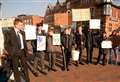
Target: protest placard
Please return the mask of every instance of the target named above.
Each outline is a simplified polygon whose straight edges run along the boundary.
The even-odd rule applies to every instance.
[[[47,24],[43,24],[43,26],[42,30],[46,30],[45,31],[47,34],[48,30],[49,25]]]
[[[61,41],[60,34],[53,34],[53,45],[61,45]]]
[[[42,51],[46,50],[46,36],[37,36],[37,51]]]
[[[112,42],[110,41],[102,41],[101,46],[103,48],[107,49],[112,48]]]
[[[36,39],[36,26],[30,25],[25,25],[25,32],[26,40],[32,40]]]
[[[90,9],[88,8],[84,9],[72,9],[72,21],[89,21],[91,17],[90,13]]]
[[[90,22],[90,29],[100,29],[100,19],[91,19]]]

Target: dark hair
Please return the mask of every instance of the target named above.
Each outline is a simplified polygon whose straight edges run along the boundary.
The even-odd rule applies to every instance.
[[[23,21],[19,18],[15,18],[14,23],[14,25],[18,24],[19,22],[23,23]]]
[[[38,27],[43,26],[43,23],[39,23],[35,25]]]

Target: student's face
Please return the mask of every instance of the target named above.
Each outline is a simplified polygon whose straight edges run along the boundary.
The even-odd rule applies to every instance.
[[[69,34],[69,29],[66,29],[65,32],[65,34]]]
[[[80,32],[82,32],[82,27],[79,27],[78,30]]]
[[[51,37],[53,35],[53,31],[49,31],[48,33]]]
[[[19,30],[23,30],[24,28],[24,24],[22,22],[18,22],[15,26],[15,28],[17,28]]]

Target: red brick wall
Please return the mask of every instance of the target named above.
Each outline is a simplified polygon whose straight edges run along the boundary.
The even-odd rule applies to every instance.
[[[37,16],[32,16],[32,21],[33,25],[37,25],[35,24],[40,23],[43,21],[43,17]]]
[[[106,31],[108,34],[109,36],[111,34],[113,30],[116,30],[119,26],[120,28],[120,9],[115,7],[112,7],[112,16],[107,16],[106,19],[106,24],[105,28],[106,26]],[[111,31],[108,29],[112,28],[112,30]]]

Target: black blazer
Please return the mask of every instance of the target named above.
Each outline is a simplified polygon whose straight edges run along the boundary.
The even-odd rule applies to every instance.
[[[17,55],[20,49],[19,50],[18,43],[17,36],[15,31],[14,28],[11,28],[8,32],[8,34],[6,38],[7,41],[5,41],[6,46],[5,47],[8,52],[8,54],[13,55]],[[23,39],[24,49],[25,53],[27,53],[27,47],[25,37],[25,32],[24,31],[20,31],[21,35],[22,33]],[[25,55],[26,55],[27,54],[25,54]]]
[[[86,35],[86,48],[93,48],[93,42],[94,44],[93,40],[94,42],[93,37],[93,36],[92,32],[88,32]]]

